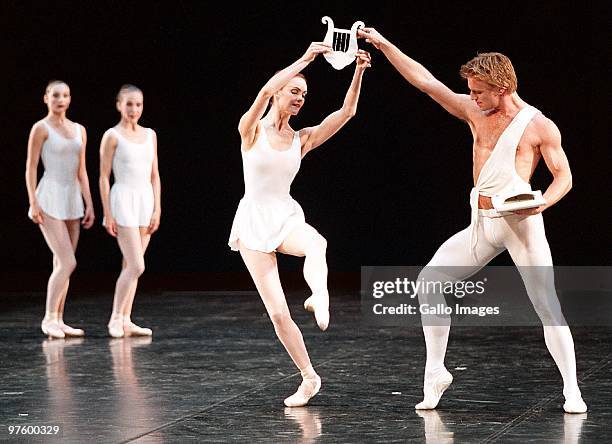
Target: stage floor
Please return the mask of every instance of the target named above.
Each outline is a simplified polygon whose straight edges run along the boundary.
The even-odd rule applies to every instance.
[[[531,442],[571,443],[612,441],[612,328],[573,328],[580,385],[590,412],[571,416],[562,412],[561,377],[545,347],[541,328],[458,328],[451,331],[446,363],[455,380],[435,411],[416,412],[413,407],[420,399],[425,350],[421,329],[375,328],[360,325],[360,297],[344,293],[332,295],[332,317],[329,331],[320,333],[311,314],[300,308],[306,293],[289,295],[290,310],[302,331],[312,360],[324,383],[320,392],[306,408],[284,408],[283,399],[294,392],[300,381],[299,375],[278,340],[256,293],[141,293],[136,298],[133,321],[154,330],[153,338],[110,339],[105,331],[112,303],[110,294],[76,294],[68,300],[65,321],[87,331],[84,339],[47,340],[38,328],[44,312],[44,294],[2,294],[0,298],[0,441],[89,443],[243,442],[426,442],[430,443]],[[60,426],[58,436],[9,435],[9,426]]]

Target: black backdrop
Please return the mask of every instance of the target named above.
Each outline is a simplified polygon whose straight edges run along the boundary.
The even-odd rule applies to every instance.
[[[32,124],[47,113],[42,97],[47,80],[58,78],[70,83],[73,98],[68,117],[83,124],[88,131],[87,164],[97,215],[96,227],[82,234],[78,252],[79,268],[86,271],[117,271],[119,249],[100,224],[102,214],[98,188],[98,148],[103,131],[118,121],[113,99],[120,84],[128,82],[140,86],[146,95],[142,124],[158,131],[163,214],[161,230],[154,238],[146,259],[149,272],[216,272],[244,270],[239,255],[230,251],[226,244],[235,209],[243,191],[237,122],[260,88],[272,74],[302,56],[310,41],[321,40],[327,31],[320,18],[329,14],[337,26],[349,28],[356,19],[376,28],[457,92],[467,90],[458,73],[459,66],[480,51],[500,51],[512,58],[519,80],[519,95],[558,124],[573,171],[574,187],[568,196],[544,215],[555,262],[561,265],[610,265],[609,169],[611,157],[607,145],[607,106],[593,75],[607,55],[596,55],[595,16],[589,9],[568,8],[556,2],[466,4],[383,2],[357,8],[349,2],[328,3],[323,7],[295,2],[242,5],[232,2],[137,2],[2,2],[3,64],[2,186],[2,267],[7,271],[42,271],[50,269],[50,255],[39,231],[27,218],[27,195],[24,182],[27,135]],[[357,115],[338,135],[305,158],[291,192],[304,208],[307,220],[327,238],[330,271],[358,271],[361,265],[423,265],[445,239],[469,223],[468,195],[471,185],[471,137],[469,129],[403,80],[380,53],[371,48],[374,67],[366,73]],[[337,72],[320,57],[305,70],[310,90],[305,108],[291,123],[296,128],[312,125],[340,106],[353,73],[353,65]],[[545,189],[551,178],[542,163],[533,178],[534,188]],[[298,263],[286,258],[282,266],[298,270]],[[495,263],[510,263],[506,254]]]

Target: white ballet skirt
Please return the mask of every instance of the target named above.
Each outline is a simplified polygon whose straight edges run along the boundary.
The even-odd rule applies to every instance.
[[[274,252],[288,235],[298,226],[306,222],[302,208],[290,195],[290,186],[299,169],[301,161],[301,148],[299,132],[295,133],[291,146],[286,150],[281,151],[270,148],[266,132],[262,125],[257,141],[249,151],[242,150],[242,154],[245,189],[245,195],[240,201],[234,218],[228,243],[232,250],[238,251],[238,241],[246,248],[263,252]]]
[[[76,130],[73,138],[67,139],[43,119],[44,124],[48,131],[48,136],[41,148],[41,157],[45,171],[36,189],[36,200],[44,213],[58,220],[73,220],[82,218],[84,214],[84,207],[80,185],[78,178],[82,146],[82,139],[81,126],[75,123]],[[32,218],[32,211],[31,206],[28,211],[28,217]]]
[[[121,226],[130,227],[134,227],[149,226],[154,208],[154,197],[152,185],[141,187],[132,187],[115,183],[111,189],[110,200],[111,212],[117,224]]]
[[[147,132],[147,140],[143,143],[131,142],[112,127],[112,130],[117,138],[117,145],[113,159],[113,170],[114,182],[110,192],[110,207],[113,217],[118,225],[126,227],[132,227],[149,226],[154,208],[154,197],[151,176],[154,157],[153,131],[149,128]]]

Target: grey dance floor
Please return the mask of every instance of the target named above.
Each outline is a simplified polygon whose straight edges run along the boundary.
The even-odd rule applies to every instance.
[[[322,390],[306,408],[285,408],[281,400],[295,390],[301,379],[277,339],[256,294],[218,293],[142,293],[136,298],[134,321],[154,329],[154,338],[109,339],[105,327],[111,304],[109,294],[76,294],[68,301],[66,320],[73,325],[85,328],[88,334],[85,339],[47,340],[38,328],[44,308],[44,294],[5,294],[1,296],[0,333],[0,441],[17,442],[112,443],[221,442],[425,442],[429,443],[532,442],[561,443],[612,442],[612,328],[574,328],[579,380],[590,412],[573,416],[562,413],[561,377],[546,350],[540,328],[458,328],[452,331],[446,362],[455,379],[436,411],[416,412],[413,407],[420,399],[425,350],[420,329],[378,328],[361,326],[359,298],[353,294],[334,294],[331,327],[324,334],[317,329],[312,316],[300,307],[304,294],[290,294],[289,301],[294,318],[302,330],[312,360],[323,380]],[[58,436],[9,435],[9,426],[60,426]]]

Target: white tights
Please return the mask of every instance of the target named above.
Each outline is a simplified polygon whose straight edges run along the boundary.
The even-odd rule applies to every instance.
[[[298,368],[303,371],[311,365],[301,332],[291,317],[279,277],[275,252],[267,253],[248,249],[240,245],[240,253],[249,271],[275,329],[277,336]],[[326,247],[326,241],[314,228],[307,224],[302,224],[292,231],[278,248],[278,252],[295,256],[306,257],[303,270],[305,279],[313,293],[327,291],[327,266],[325,257]]]
[[[457,267],[459,275],[449,277],[453,279],[462,280],[474,274],[496,256],[507,249],[514,262],[518,267],[529,297],[544,326],[544,334],[545,342],[563,378],[564,388],[563,392],[566,398],[581,398],[577,382],[574,343],[569,327],[565,325],[559,302],[555,291],[552,273],[544,273],[546,282],[542,282],[542,273],[532,273],[529,268],[521,267],[542,266],[552,267],[552,257],[545,233],[542,214],[532,216],[516,215],[494,218],[479,216],[478,231],[478,241],[475,248],[476,258],[470,252],[470,227],[457,233],[442,244],[429,263],[427,267]],[[425,372],[425,383],[445,371],[444,360],[450,328],[450,319],[445,320],[446,325],[424,325],[428,322],[424,319],[423,324],[427,353]],[[419,295],[420,304],[432,302],[428,295]],[[425,268],[422,274],[435,273],[432,269]],[[431,276],[420,276],[419,279],[436,279]],[[446,268],[450,274],[456,268]]]
[[[123,256],[122,269],[116,283],[111,321],[118,319],[123,320],[123,323],[131,323],[130,317],[137,287],[138,279],[143,273],[145,268],[144,255],[150,240],[151,236],[147,231],[146,227],[129,227],[117,226],[117,240]]]
[[[39,225],[48,246],[53,254],[53,270],[48,282],[47,290],[46,309],[45,320],[55,322],[63,323],[63,313],[68,290],[70,277],[76,266],[75,252],[77,247],[80,231],[80,224],[79,220],[59,220],[45,214],[43,224]]]

